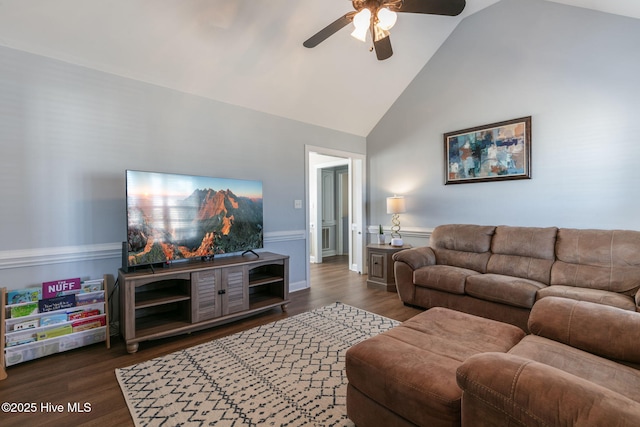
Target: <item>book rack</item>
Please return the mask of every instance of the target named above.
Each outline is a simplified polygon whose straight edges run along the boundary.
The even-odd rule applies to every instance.
[[[106,342],[106,348],[110,348],[107,275],[100,279],[84,282],[82,287],[96,287],[95,291],[84,291],[73,295],[78,302],[72,306],[41,312],[37,310],[27,314],[33,304],[38,305],[36,301],[21,303],[9,304],[9,295],[12,291],[2,288],[0,292],[0,380],[7,377],[6,367],[53,354],[100,342]]]
[[[1,307],[0,314],[0,380],[3,380],[7,378],[5,367],[4,355],[5,335],[5,302],[7,299],[7,288],[0,288],[0,303]]]

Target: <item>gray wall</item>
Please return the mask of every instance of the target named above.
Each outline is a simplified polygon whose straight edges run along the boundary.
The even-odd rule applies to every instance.
[[[385,210],[385,198],[395,193],[406,195],[407,214],[401,215],[401,224],[413,244],[424,243],[430,229],[443,223],[467,223],[602,228],[640,229],[640,175],[638,168],[640,153],[640,57],[637,53],[637,44],[640,39],[640,20],[628,18],[537,0],[504,0],[464,20],[401,96],[368,137],[370,224],[390,224],[390,217]],[[444,185],[444,160],[443,133],[530,115],[532,119],[532,180]]]
[[[15,289],[45,281],[71,277],[94,278],[106,273],[115,276],[120,265],[120,242],[126,239],[125,169],[133,169],[262,180],[264,192],[265,249],[291,255],[291,282],[299,286],[307,284],[305,251],[307,245],[305,209],[294,209],[294,199],[305,199],[305,144],[362,153],[367,149],[364,138],[292,121],[6,48],[0,47],[0,226],[0,285]]]

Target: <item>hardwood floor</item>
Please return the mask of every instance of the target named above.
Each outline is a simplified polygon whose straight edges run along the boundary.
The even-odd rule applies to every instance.
[[[276,309],[226,325],[190,334],[154,341],[141,343],[138,353],[128,354],[122,341],[117,337],[112,337],[112,345],[110,350],[99,344],[54,355],[8,368],[8,378],[0,383],[0,402],[35,403],[36,413],[18,414],[0,412],[0,426],[134,426],[114,373],[114,369],[128,366],[250,328],[333,303],[338,301],[401,321],[418,314],[420,310],[404,306],[395,293],[367,288],[366,276],[348,270],[346,257],[339,256],[324,259],[323,264],[311,264],[311,288],[289,294],[291,300],[286,313]],[[90,404],[90,410],[83,413],[68,413],[67,406],[76,402]],[[47,404],[50,408],[63,404],[63,412],[47,412]]]

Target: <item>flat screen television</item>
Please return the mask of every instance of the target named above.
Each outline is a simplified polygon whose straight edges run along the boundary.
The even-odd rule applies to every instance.
[[[130,170],[126,170],[127,241],[123,248],[123,268],[131,269],[137,266],[159,265],[196,258],[205,259],[216,255],[250,251],[263,247],[263,198],[261,181],[232,179]]]

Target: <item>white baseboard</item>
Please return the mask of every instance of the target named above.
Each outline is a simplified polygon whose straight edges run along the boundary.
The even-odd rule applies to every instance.
[[[310,287],[307,281],[298,281],[300,282],[290,283],[289,286],[289,292],[294,292],[302,290],[307,289]]]

